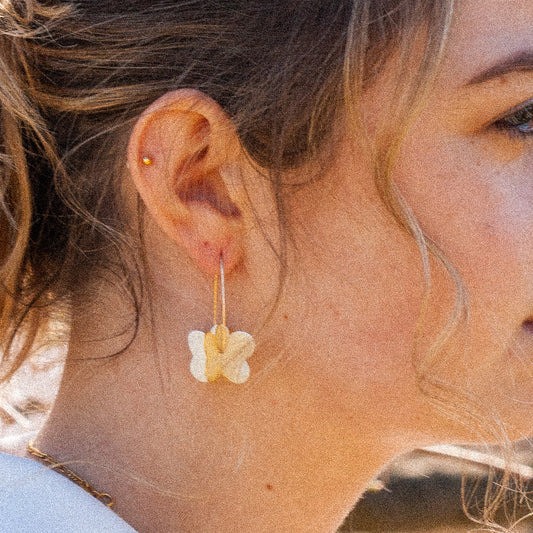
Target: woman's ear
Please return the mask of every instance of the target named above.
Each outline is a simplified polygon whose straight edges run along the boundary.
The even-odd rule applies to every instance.
[[[170,239],[182,247],[202,271],[211,274],[218,273],[221,256],[228,273],[243,259],[243,243],[244,227],[242,210],[246,195],[239,191],[239,160],[243,161],[238,136],[229,118],[218,104],[206,95],[194,90],[178,90],[166,94],[151,105],[138,120],[131,134],[128,147],[128,167],[135,185],[151,217]]]

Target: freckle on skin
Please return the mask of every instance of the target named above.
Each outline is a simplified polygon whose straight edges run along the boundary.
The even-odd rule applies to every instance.
[[[269,483],[267,484],[266,485],[267,490],[272,491],[273,489],[273,485]]]
[[[288,319],[288,315],[287,314],[283,314],[283,317],[286,321]]]

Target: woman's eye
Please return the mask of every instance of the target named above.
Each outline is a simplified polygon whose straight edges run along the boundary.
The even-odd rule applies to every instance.
[[[530,104],[525,107],[516,111],[511,114],[500,119],[494,122],[493,126],[499,130],[503,131],[513,138],[518,137],[522,138],[532,136],[533,134],[533,104]]]

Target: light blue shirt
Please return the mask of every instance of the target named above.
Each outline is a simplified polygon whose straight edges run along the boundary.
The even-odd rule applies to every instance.
[[[134,529],[107,507],[64,476],[33,460],[0,453],[0,533],[135,533]]]

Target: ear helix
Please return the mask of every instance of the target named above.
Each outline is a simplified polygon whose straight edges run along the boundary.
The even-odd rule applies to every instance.
[[[148,166],[152,164],[153,162],[152,158],[151,158],[147,156],[143,156],[141,159],[142,164]],[[129,161],[126,161],[126,168],[128,168],[129,170],[130,166]]]
[[[214,324],[210,331],[206,332],[196,330],[189,333],[188,342],[192,357],[190,364],[190,370],[193,376],[200,382],[216,382],[221,376],[234,383],[244,383],[250,375],[250,369],[247,360],[253,353],[255,349],[255,342],[251,335],[242,331],[236,331],[230,332],[226,325],[226,315],[225,286],[223,260],[221,256],[220,261],[220,277],[222,308],[222,324],[218,324],[218,275],[214,276],[213,317]]]

